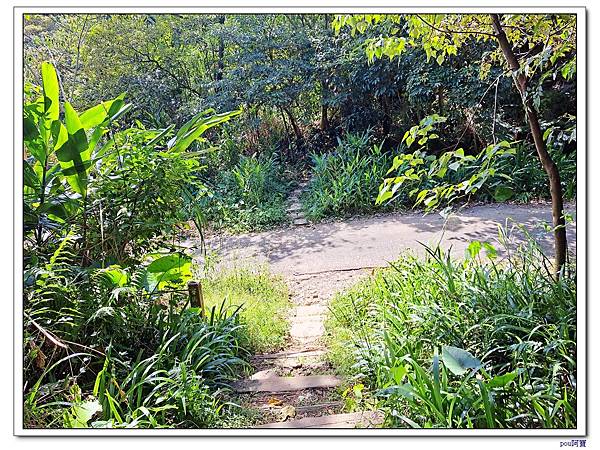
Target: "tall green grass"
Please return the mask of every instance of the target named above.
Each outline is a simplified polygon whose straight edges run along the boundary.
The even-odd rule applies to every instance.
[[[360,135],[346,134],[342,139],[338,139],[338,145],[332,153],[320,155],[312,154],[313,174],[302,200],[307,216],[314,220],[329,216],[343,216],[358,213],[370,212],[376,209],[375,202],[380,185],[391,164],[392,157],[384,152],[381,145],[372,145],[370,132]]]
[[[228,308],[240,308],[240,320],[243,325],[244,346],[256,353],[273,352],[282,348],[285,344],[289,331],[289,322],[285,319],[291,304],[287,287],[282,278],[271,275],[265,268],[252,269],[248,268],[236,268],[210,274],[204,282],[205,301],[208,307],[224,302],[224,306]]]
[[[218,229],[225,229],[235,232],[253,231],[267,229],[283,222],[288,218],[285,209],[286,194],[289,186],[284,179],[282,167],[274,156],[240,156],[238,162],[232,167],[227,170],[223,170],[216,175],[209,195],[200,199],[203,215],[212,226]]]
[[[487,428],[576,428],[576,277],[571,273],[555,282],[546,269],[539,249],[533,245],[523,248],[508,261],[499,262],[478,253],[483,246],[473,245],[471,256],[463,261],[455,260],[439,249],[427,249],[426,259],[405,255],[386,269],[334,299],[326,326],[331,350],[329,356],[335,366],[358,382],[366,385],[386,414],[385,427]],[[496,253],[489,247],[491,257]]]

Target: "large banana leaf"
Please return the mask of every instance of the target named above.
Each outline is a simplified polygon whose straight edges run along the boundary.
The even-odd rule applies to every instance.
[[[59,118],[59,87],[58,78],[54,66],[48,62],[44,62],[42,65],[42,84],[44,99],[44,111],[46,123],[48,124],[47,129],[51,123]]]
[[[115,120],[131,108],[131,104],[124,104],[124,94],[115,99],[101,104],[89,109],[79,116],[68,101],[64,103],[64,125],[56,120],[53,124],[56,146],[56,154],[61,166],[62,172],[71,188],[82,196],[86,196],[88,177],[88,171],[92,164],[91,156],[102,135],[106,132],[108,123]]]
[[[214,114],[214,110],[210,109],[196,114],[192,119],[182,126],[176,135],[169,141],[168,145],[169,151],[178,152],[186,150],[193,142],[199,139],[206,130],[229,120],[237,115],[241,114],[241,110],[232,111],[218,114]]]

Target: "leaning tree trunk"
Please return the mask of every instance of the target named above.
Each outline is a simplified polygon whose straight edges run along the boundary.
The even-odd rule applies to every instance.
[[[538,155],[544,169],[548,175],[552,202],[552,209],[554,233],[555,261],[555,272],[558,279],[566,261],[567,243],[562,190],[560,176],[558,169],[548,152],[545,145],[537,113],[531,98],[527,93],[527,78],[520,70],[520,65],[514,53],[502,26],[498,14],[491,14],[493,25],[499,45],[510,68],[513,72],[513,77],[522,99],[526,112],[530,128]]]
[[[293,114],[289,108],[287,107],[283,107],[283,109],[287,115],[295,135],[298,144],[302,143],[303,140],[303,136],[301,131],[295,119]]]

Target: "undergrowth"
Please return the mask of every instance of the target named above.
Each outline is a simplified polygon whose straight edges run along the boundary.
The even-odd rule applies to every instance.
[[[532,243],[512,255],[509,261],[498,262],[496,249],[487,243],[474,242],[470,246],[466,260],[456,260],[440,249],[426,248],[425,259],[407,253],[397,261],[333,300],[326,325],[330,350],[328,357],[334,366],[353,380],[354,385],[367,391],[361,397],[373,396],[386,415],[385,427],[492,428],[575,428],[576,422],[576,276],[569,270],[558,282],[548,273],[539,249]]]
[[[424,146],[412,154],[404,142],[398,149],[391,151],[383,149],[383,144],[374,144],[369,130],[361,135],[347,134],[338,140],[338,146],[329,153],[312,155],[312,177],[302,198],[306,216],[312,220],[319,220],[328,217],[340,217],[424,206],[428,209],[447,206],[452,202],[464,203],[469,201],[492,202],[548,200],[550,196],[547,177],[533,148],[523,143],[506,143],[506,147],[492,145],[477,156],[465,155],[462,149],[437,156]],[[549,152],[560,169],[564,199],[571,200],[576,197],[576,154],[565,152],[561,146],[549,144]],[[487,163],[486,173],[479,173]]]
[[[338,144],[333,152],[320,155],[312,154],[313,168],[312,177],[303,196],[302,201],[307,217],[313,220],[317,220],[329,216],[345,216],[353,214],[370,212],[379,209],[375,204],[380,185],[392,161],[392,157],[384,152],[381,145],[371,145],[371,134],[367,132],[361,135],[346,134],[343,139],[338,139]]]
[[[204,216],[211,226],[217,229],[224,229],[234,232],[256,231],[271,228],[287,220],[285,205],[289,183],[285,181],[282,168],[276,158],[272,156],[250,157],[241,156],[238,162],[230,168],[221,171],[214,177],[213,186],[209,190],[210,194],[199,200]]]

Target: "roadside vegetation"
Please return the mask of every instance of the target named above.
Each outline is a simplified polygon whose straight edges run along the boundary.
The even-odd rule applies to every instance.
[[[28,154],[24,162],[24,358],[23,385],[25,426],[33,428],[224,427],[243,424],[247,417],[229,398],[229,383],[247,371],[250,352],[280,348],[288,332],[282,317],[289,301],[284,284],[267,273],[234,270],[226,274],[214,273],[207,281],[207,316],[188,299],[187,284],[200,270],[179,244],[179,232],[193,223],[201,231],[200,198],[206,195],[195,143],[206,130],[234,118],[239,112],[218,114],[209,110],[196,115],[179,129],[150,130],[140,125],[119,129],[120,122],[132,107],[120,97],[77,113],[69,103],[59,104],[59,80],[52,63],[42,64],[42,87],[28,86],[26,90],[24,143]]]
[[[372,133],[368,131],[361,135],[348,134],[338,139],[338,145],[332,152],[321,155],[312,154],[312,175],[302,199],[307,216],[314,221],[328,217],[345,217],[360,214],[410,209],[414,207],[424,210],[445,207],[456,202],[522,202],[548,200],[547,177],[538,161],[532,158],[523,143],[513,144],[505,142],[487,147],[478,155],[466,155],[462,149],[446,153],[441,158],[428,154],[424,146],[413,152],[405,139],[394,152],[384,150],[385,141],[379,144],[375,143]],[[576,195],[576,162],[574,153],[564,153],[564,141],[556,145],[552,138],[548,138],[551,155],[561,168],[563,191],[567,200],[573,200]],[[431,123],[426,136],[436,135],[433,124],[447,121],[445,117],[428,116],[415,129],[422,130]],[[456,186],[464,184],[469,184],[465,194],[446,192]],[[390,173],[399,173],[398,177],[390,178]],[[391,183],[397,180],[401,180],[394,187]]]
[[[284,223],[287,219],[285,208],[286,196],[291,181],[283,179],[282,169],[280,164],[273,155],[257,157],[253,155],[248,157],[239,155],[238,161],[229,170],[225,169],[217,174],[212,181],[211,192],[200,203],[206,223],[215,229],[225,229],[232,232],[257,231],[269,228]]]
[[[576,353],[576,275],[570,272],[558,282],[553,281],[543,257],[533,241],[513,253],[510,259],[498,262],[496,248],[478,241],[471,243],[466,260],[456,260],[440,249],[425,248],[427,255],[425,259],[408,254],[333,300],[327,327],[331,363],[349,376],[362,398],[373,400],[372,407],[382,408],[386,415],[385,426],[419,428],[570,428],[576,427],[577,386]]]
[[[244,347],[248,349],[253,353],[273,353],[282,349],[287,341],[289,326],[286,316],[291,305],[287,286],[282,278],[271,275],[266,268],[253,269],[247,268],[234,268],[221,270],[208,274],[204,283],[205,301],[208,307],[217,306],[223,303],[225,307],[235,309],[239,305],[243,305],[239,314],[241,323],[244,324]]]

